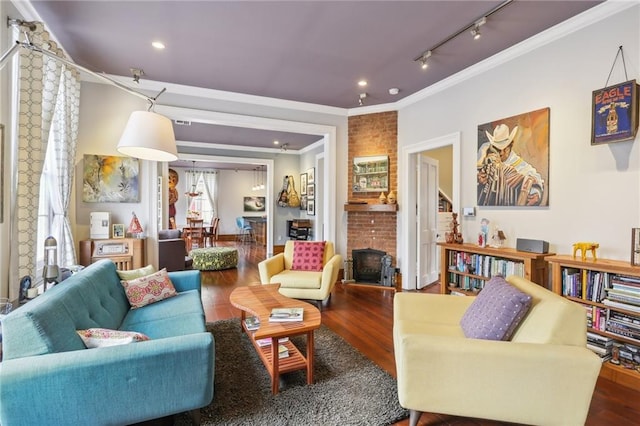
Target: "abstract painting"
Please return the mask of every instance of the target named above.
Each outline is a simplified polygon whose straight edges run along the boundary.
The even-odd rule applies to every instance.
[[[83,184],[83,194],[82,201],[92,203],[106,202],[109,203],[131,203],[140,201],[139,186],[139,160],[131,157],[91,155],[84,155]]]

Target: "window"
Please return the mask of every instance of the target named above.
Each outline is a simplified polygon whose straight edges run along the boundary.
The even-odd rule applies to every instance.
[[[216,216],[215,200],[217,196],[216,191],[216,172],[192,172],[190,171],[186,173],[188,186],[192,192],[200,194],[190,198],[187,208],[187,217],[195,213],[206,223],[211,223],[212,218]],[[196,179],[195,184],[191,183]]]

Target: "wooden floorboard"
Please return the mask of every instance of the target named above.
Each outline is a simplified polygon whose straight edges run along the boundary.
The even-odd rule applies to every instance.
[[[337,283],[329,300],[322,306],[322,323],[334,331],[371,360],[395,377],[392,332],[394,291],[350,284]],[[213,271],[203,272],[203,286],[202,297],[205,308],[207,321],[211,322],[240,316],[240,312],[229,303],[229,294],[236,287],[259,282],[257,264],[265,257],[265,249],[254,244],[238,244],[234,242],[218,242],[218,244],[238,247],[239,255],[238,268],[221,271]],[[640,393],[614,383],[606,379],[599,379],[594,394],[586,424],[590,426],[615,425],[640,425]],[[419,426],[450,425],[507,425],[508,423],[435,414],[425,413],[419,422]],[[397,423],[397,425],[409,425],[408,419]],[[427,292],[438,292],[437,287],[431,287]]]

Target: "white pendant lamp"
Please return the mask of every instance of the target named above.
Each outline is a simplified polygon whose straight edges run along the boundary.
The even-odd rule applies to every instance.
[[[146,160],[159,161],[174,161],[178,159],[174,133],[171,120],[166,117],[151,111],[134,111],[131,115],[120,139],[117,149],[120,153],[133,157]]]

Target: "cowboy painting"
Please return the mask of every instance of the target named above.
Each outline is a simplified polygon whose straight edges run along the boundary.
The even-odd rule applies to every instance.
[[[477,189],[477,202],[479,206],[548,206],[549,130],[549,109],[546,108],[478,126]]]

